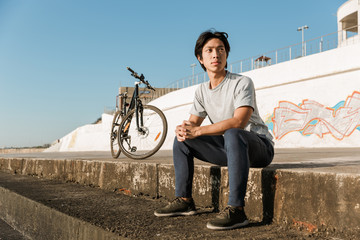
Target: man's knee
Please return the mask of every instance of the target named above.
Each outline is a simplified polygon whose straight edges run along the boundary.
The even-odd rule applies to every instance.
[[[173,149],[175,150],[177,149],[181,149],[188,148],[187,144],[185,144],[186,141],[186,143],[190,142],[188,140],[182,141],[178,141],[177,137],[175,137],[173,145]]]
[[[224,134],[224,137],[229,136],[237,135],[240,131],[244,131],[242,129],[236,128],[231,128],[227,130],[226,130]]]
[[[181,142],[178,141],[176,136],[174,139],[173,146],[173,148],[176,149],[180,147],[181,143]]]
[[[224,134],[225,145],[230,146],[233,144],[240,145],[238,144],[245,145],[246,147],[247,143],[246,139],[242,136],[245,131],[245,130],[237,128],[232,128],[227,130],[226,130]]]

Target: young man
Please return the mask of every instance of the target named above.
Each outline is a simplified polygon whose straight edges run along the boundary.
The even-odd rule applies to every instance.
[[[176,187],[175,194],[177,198],[166,207],[156,210],[154,214],[159,217],[164,216],[191,215],[196,214],[196,210],[192,195],[192,184],[194,169],[193,157],[222,166],[228,166],[229,185],[230,189],[228,205],[217,218],[207,223],[208,229],[231,229],[247,225],[248,221],[244,211],[246,189],[249,171],[249,167],[265,167],[271,163],[274,153],[272,138],[267,127],[261,119],[257,109],[254,85],[251,79],[245,76],[231,73],[226,71],[227,59],[230,49],[227,39],[228,35],[224,32],[206,31],[199,36],[195,48],[195,55],[203,68],[208,74],[210,82],[201,84],[196,91],[194,100],[189,119],[176,127],[176,136],[173,148],[173,154]],[[200,126],[207,115],[212,125]]]

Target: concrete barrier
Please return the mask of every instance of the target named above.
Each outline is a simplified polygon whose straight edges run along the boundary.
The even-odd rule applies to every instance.
[[[46,149],[48,148],[10,148],[8,149],[0,149],[0,154],[5,154],[22,153],[33,153],[42,152]]]
[[[255,221],[274,222],[287,225],[299,225],[312,231],[318,229],[337,229],[343,231],[359,229],[360,223],[360,174],[347,174],[332,172],[316,172],[303,169],[283,169],[282,164],[274,164],[269,167],[262,169],[250,169],[246,200],[246,211],[249,218]],[[154,198],[163,197],[170,199],[174,197],[175,182],[173,165],[147,162],[112,161],[64,159],[60,159],[0,158],[0,171],[29,175],[34,175],[49,179],[58,179],[98,187],[112,191],[121,191],[128,194],[141,195],[147,195]],[[207,207],[222,208],[227,205],[229,187],[228,182],[227,168],[209,165],[195,165],[193,189],[193,196],[198,207]]]
[[[25,236],[30,239],[45,239],[49,240],[53,239],[82,240],[87,240],[91,239],[96,240],[118,240],[125,239],[89,223],[67,215],[30,199],[8,190],[4,188],[0,187],[0,207],[1,205],[0,217],[12,226],[18,230]]]

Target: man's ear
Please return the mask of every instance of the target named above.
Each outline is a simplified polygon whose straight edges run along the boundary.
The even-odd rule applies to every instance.
[[[198,55],[197,58],[200,63],[203,64],[202,59],[200,55]]]

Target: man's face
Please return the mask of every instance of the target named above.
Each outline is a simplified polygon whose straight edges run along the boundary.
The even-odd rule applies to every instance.
[[[202,50],[202,58],[198,57],[199,62],[204,65],[207,71],[208,72],[212,72],[216,73],[224,70],[225,69],[227,56],[224,44],[223,43],[220,39],[214,38],[208,41],[204,46]]]

